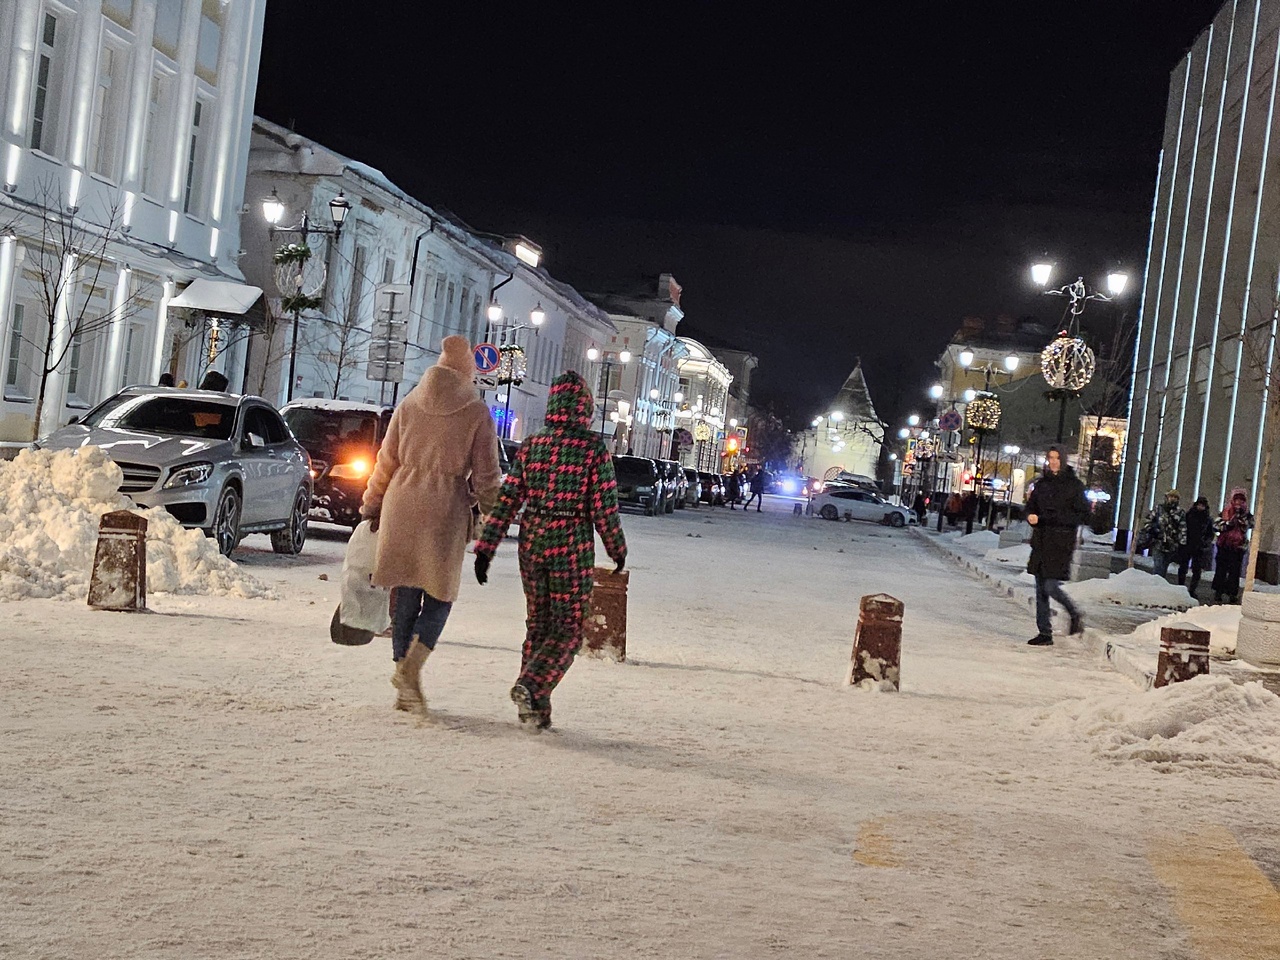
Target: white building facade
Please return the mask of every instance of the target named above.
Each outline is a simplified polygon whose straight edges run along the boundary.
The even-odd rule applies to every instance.
[[[0,441],[27,441],[56,427],[128,383],[154,382],[164,370],[193,381],[204,371],[204,313],[169,309],[194,280],[211,281],[231,297],[215,297],[214,308],[257,299],[244,285],[238,264],[242,194],[266,0],[8,0],[0,6],[0,347],[3,364]],[[37,393],[45,397],[40,423],[34,423]]]
[[[1270,0],[1242,0],[1225,4],[1172,74],[1153,213],[1132,385],[1131,404],[1116,523],[1124,531],[1132,530],[1171,487],[1181,490],[1184,504],[1203,494],[1219,510],[1233,487],[1243,486],[1255,501],[1264,457],[1263,428],[1269,403],[1258,358],[1268,355],[1278,329],[1275,308],[1280,256],[1280,183],[1275,158],[1280,157],[1280,112],[1276,111],[1280,62],[1280,4]],[[1280,550],[1275,511],[1269,510],[1258,531],[1261,549],[1272,554]],[[1274,471],[1269,489],[1277,489]]]

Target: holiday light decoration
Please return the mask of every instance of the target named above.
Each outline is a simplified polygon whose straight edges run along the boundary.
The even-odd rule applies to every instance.
[[[990,431],[998,429],[1000,421],[1001,409],[998,398],[993,393],[980,393],[966,406],[966,417],[969,427],[976,431]]]
[[[1053,389],[1077,393],[1089,384],[1095,371],[1096,363],[1094,353],[1081,338],[1069,336],[1064,330],[1054,341],[1044,348],[1041,355],[1042,373],[1048,385]]]

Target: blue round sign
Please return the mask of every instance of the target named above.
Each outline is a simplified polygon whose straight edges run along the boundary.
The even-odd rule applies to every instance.
[[[481,374],[488,374],[497,370],[500,364],[500,351],[495,345],[488,343],[480,343],[474,349],[474,360],[477,371]]]
[[[961,429],[963,422],[961,415],[958,411],[953,409],[945,412],[939,419],[939,428],[945,431],[955,431]]]

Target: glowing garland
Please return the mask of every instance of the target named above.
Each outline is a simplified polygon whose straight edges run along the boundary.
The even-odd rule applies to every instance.
[[[1042,373],[1049,386],[1054,389],[1075,392],[1083,390],[1090,382],[1095,371],[1096,363],[1093,352],[1081,338],[1062,334],[1045,348],[1041,354]]]
[[[1000,421],[1001,411],[999,400],[994,394],[986,393],[979,393],[974,400],[968,403],[965,414],[970,428],[979,431],[990,431],[998,429]]]

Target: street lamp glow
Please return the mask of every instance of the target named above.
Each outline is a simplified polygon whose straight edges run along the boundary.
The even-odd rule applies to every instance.
[[[913,414],[908,417],[907,422],[909,426],[914,427],[918,426],[920,422],[920,416]]]
[[[655,401],[659,398],[660,394],[658,388],[652,388],[649,392],[649,397],[651,401]]]
[[[965,368],[969,367],[973,362],[975,358],[975,353],[971,350],[966,348],[960,351],[958,356],[959,362]]]
[[[1113,271],[1107,275],[1107,288],[1111,296],[1120,296],[1124,291],[1127,286],[1128,278],[1127,272],[1119,271]]]
[[[815,429],[821,425],[823,418],[820,416],[815,418],[812,422],[812,425]]]
[[[897,454],[895,453],[890,453],[888,457],[889,461],[896,461],[897,459]]]
[[[588,360],[594,362],[600,360],[600,351],[594,347],[590,347],[587,352],[587,356]]]
[[[539,326],[546,320],[546,314],[539,301],[530,314],[530,320],[533,326]]]
[[[262,207],[264,218],[270,225],[274,226],[278,225],[284,216],[285,208],[283,203],[279,198],[276,189],[273,188],[270,196],[262,201]]]
[[[678,404],[682,403],[684,400],[684,396],[682,392],[676,392],[673,397],[674,402]]]
[[[943,396],[945,392],[943,385],[939,383],[932,385],[929,389],[929,393],[930,397],[936,400],[940,400]]]
[[[729,421],[729,425],[731,428],[735,428],[739,425],[739,421],[735,418],[731,418]]]
[[[900,439],[907,439],[910,435],[910,430],[905,427],[899,430],[898,435]]]
[[[336,231],[340,231],[351,208],[351,204],[344,196],[340,189],[338,196],[329,201],[329,206],[331,219]]]
[[[976,398],[976,391],[971,388],[964,390],[963,398],[966,403],[971,402]]]
[[[839,422],[843,421],[844,417],[844,413],[841,411],[834,411],[830,414],[830,418],[835,422]]]
[[[618,358],[619,362],[624,364],[629,363],[632,357],[629,351],[624,350],[619,353]]]
[[[1006,444],[1003,449],[1004,453],[1011,456],[1020,453],[1020,448],[1018,445]]]
[[[1003,364],[1007,372],[1012,373],[1016,371],[1019,365],[1019,359],[1016,355],[1010,354],[1004,358]]]
[[[1050,279],[1053,267],[1052,263],[1045,261],[1035,262],[1031,267],[1031,275],[1034,283],[1040,286],[1046,286]]]
[[[495,300],[491,300],[488,305],[487,310],[487,317],[490,322],[495,323],[500,322],[503,316],[503,311],[501,305]]]

